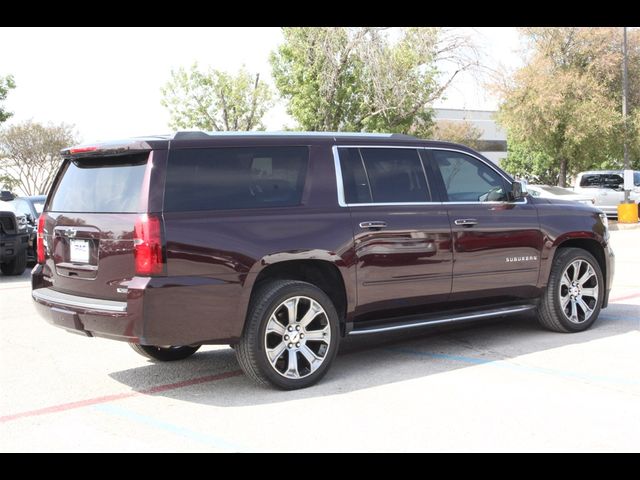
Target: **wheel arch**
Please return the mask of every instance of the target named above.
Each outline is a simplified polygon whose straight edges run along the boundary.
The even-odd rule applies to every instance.
[[[349,318],[349,312],[353,310],[355,301],[354,294],[349,277],[349,269],[337,256],[328,252],[321,254],[315,250],[313,258],[297,254],[279,255],[277,261],[266,257],[255,264],[244,285],[241,317],[245,323],[249,307],[257,289],[265,282],[271,280],[297,280],[313,284],[319,288],[332,299],[339,317],[341,332],[344,336],[347,322]]]
[[[548,284],[548,276],[550,272],[550,267],[560,250],[566,248],[578,248],[586,251],[593,255],[602,271],[603,277],[605,284],[605,293],[609,287],[607,283],[608,276],[606,259],[604,246],[602,244],[598,239],[592,236],[566,236],[557,240],[554,246],[554,251],[549,264],[549,268],[547,274],[546,281]]]

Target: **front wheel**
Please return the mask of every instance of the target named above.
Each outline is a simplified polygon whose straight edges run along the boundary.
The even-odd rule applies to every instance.
[[[192,355],[198,350],[200,346],[160,346],[142,345],[133,343],[129,343],[132,349],[141,355],[147,358],[158,361],[175,361],[185,359]]]
[[[319,288],[306,282],[286,280],[278,280],[261,286],[254,296],[249,310],[244,334],[236,349],[236,356],[241,367],[248,376],[259,383],[272,385],[285,390],[290,390],[308,387],[320,380],[327,372],[337,352],[339,337],[339,328],[338,315],[330,298]]]
[[[540,323],[546,328],[560,332],[578,332],[586,330],[594,323],[598,316],[603,302],[605,286],[601,269],[595,258],[587,251],[576,248],[564,248],[558,251],[554,259],[547,288],[538,310]]]

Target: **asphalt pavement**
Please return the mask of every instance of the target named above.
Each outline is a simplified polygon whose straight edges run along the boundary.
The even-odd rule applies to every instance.
[[[186,361],[164,364],[151,363],[120,342],[78,336],[50,326],[37,315],[31,303],[28,271],[20,278],[0,277],[0,451],[72,452],[107,451],[519,451],[640,451],[640,239],[640,229],[611,232],[616,258],[616,274],[610,304],[590,330],[577,334],[559,334],[542,330],[530,315],[466,326],[345,340],[330,372],[320,384],[305,390],[284,392],[256,386],[240,372],[232,350],[227,347],[206,347]]]

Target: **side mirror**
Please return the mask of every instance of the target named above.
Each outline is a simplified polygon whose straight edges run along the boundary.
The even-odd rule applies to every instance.
[[[0,192],[0,200],[3,201],[7,202],[11,201],[15,199],[15,195],[13,195],[10,191],[4,190]]]
[[[521,182],[517,181],[513,181],[511,185],[511,190],[509,193],[509,201],[515,201],[519,200],[523,198],[527,195],[526,189]]]

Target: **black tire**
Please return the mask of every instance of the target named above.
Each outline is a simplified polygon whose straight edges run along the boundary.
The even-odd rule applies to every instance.
[[[27,255],[25,250],[23,253],[18,255],[11,261],[0,264],[0,271],[5,275],[15,276],[20,275],[25,271],[27,262]]]
[[[314,285],[305,282],[289,280],[276,280],[260,286],[253,296],[248,313],[244,333],[235,350],[237,359],[242,369],[248,377],[260,384],[271,385],[284,390],[291,390],[309,387],[319,381],[327,372],[337,353],[340,334],[338,315],[331,299],[320,289]],[[296,338],[300,336],[300,344],[292,344],[277,357],[291,367],[289,355],[294,355],[296,359],[296,372],[299,378],[285,378],[286,372],[279,372],[276,363],[272,365],[267,355],[267,344],[276,336],[275,341],[286,345],[285,336],[287,327],[283,326],[283,333],[267,333],[267,327],[272,315],[279,315],[285,301],[295,297],[301,297],[295,308],[298,317],[304,317],[305,311],[309,312],[313,305],[320,306],[324,311],[317,314],[312,321],[298,332],[292,331],[291,336]],[[327,332],[329,340],[328,347],[325,340],[310,340],[312,333]],[[307,347],[312,350],[319,365],[314,369],[303,351],[308,355]],[[292,322],[301,322],[304,318],[296,318]],[[304,340],[305,332],[309,338]],[[306,330],[312,326],[315,330]]]
[[[176,346],[166,347],[143,345],[133,343],[129,343],[132,349],[141,355],[152,360],[164,362],[182,360],[187,358],[194,354],[201,346]]]
[[[598,316],[602,305],[605,291],[605,286],[602,271],[597,261],[592,254],[582,249],[576,248],[561,248],[556,253],[551,270],[548,284],[545,292],[542,297],[538,312],[539,321],[542,326],[553,331],[565,333],[573,333],[586,330],[594,323]],[[598,292],[596,297],[589,298],[584,301],[593,303],[589,307],[593,309],[589,317],[581,321],[571,321],[563,309],[561,303],[562,287],[561,281],[563,273],[576,260],[587,262],[593,270],[597,279]],[[567,303],[567,308],[571,310],[571,305]]]

